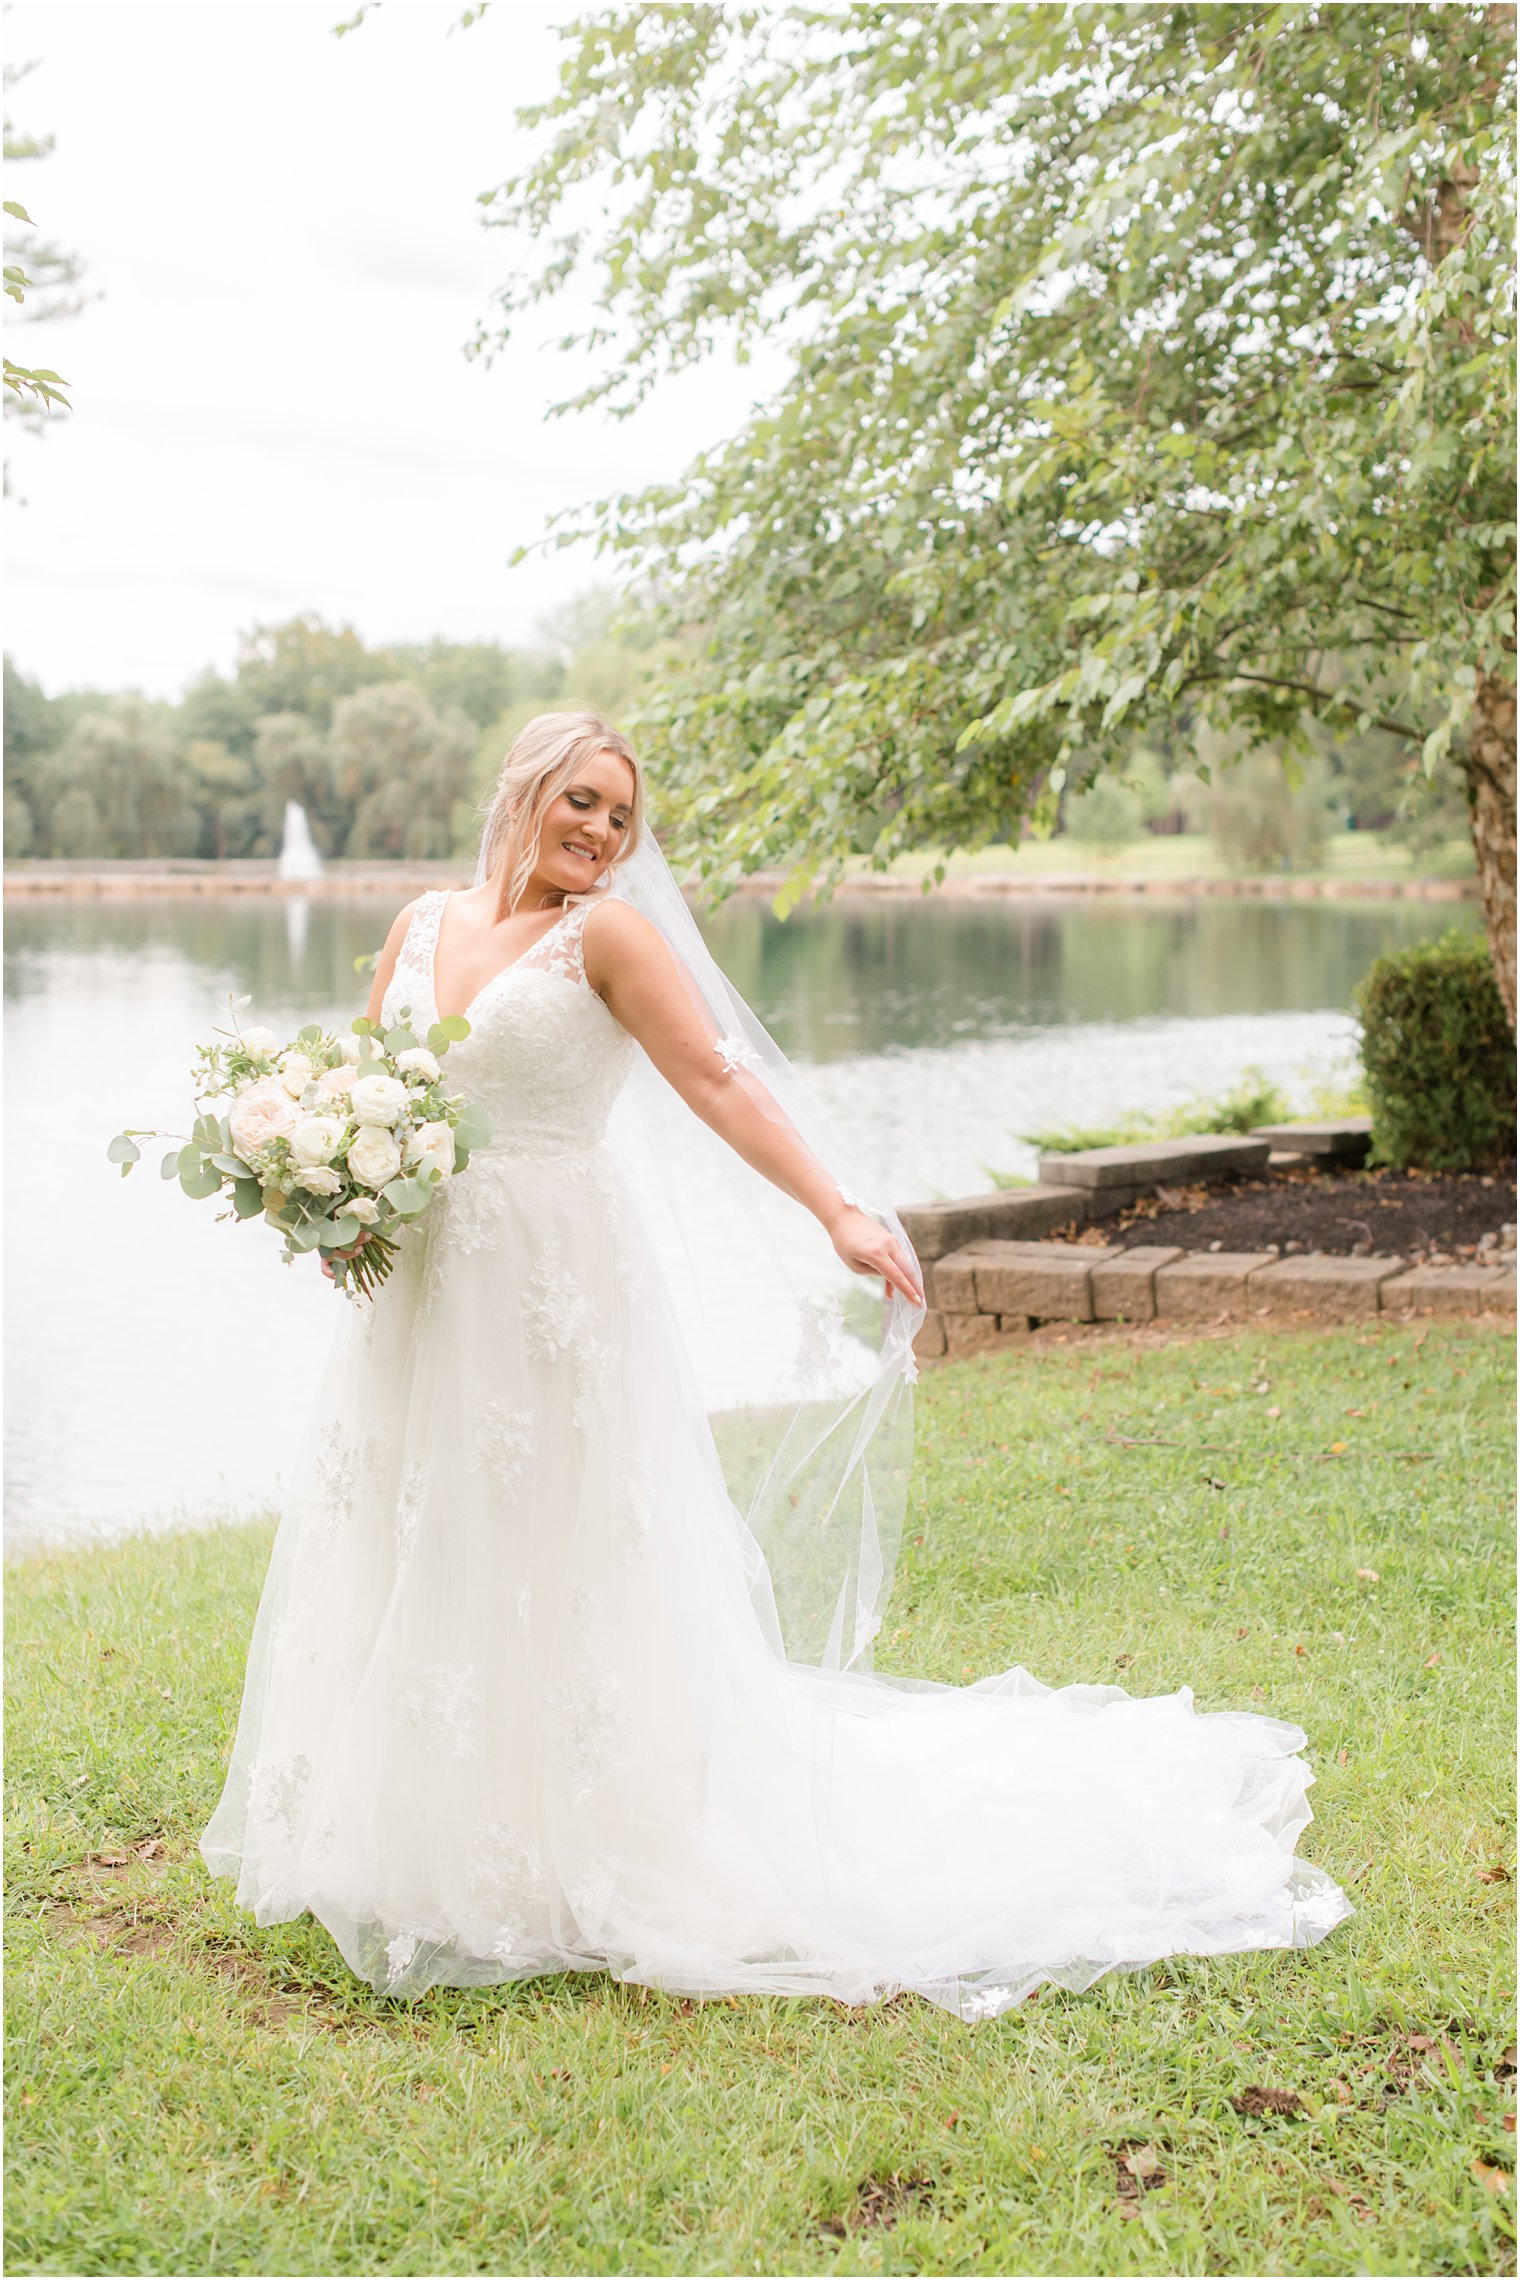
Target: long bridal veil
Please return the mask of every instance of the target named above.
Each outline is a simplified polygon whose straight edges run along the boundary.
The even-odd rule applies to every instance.
[[[866,1670],[885,1609],[902,1532],[912,1455],[913,1340],[924,1314],[900,1295],[848,1274],[812,1217],[755,1172],[687,1108],[641,1052],[613,1119],[608,1142],[639,1205],[685,1337],[694,1393],[712,1426],[730,1495],[764,1554],[788,1660],[825,1667]],[[638,844],[585,900],[609,893],[628,900],[663,936],[731,1082],[744,1086],[766,1115],[787,1122],[840,1190],[888,1229],[908,1261],[914,1253],[892,1206],[870,1195],[857,1150],[822,1109],[813,1090],[709,952],[668,863],[647,825]],[[474,877],[487,876],[483,845]]]

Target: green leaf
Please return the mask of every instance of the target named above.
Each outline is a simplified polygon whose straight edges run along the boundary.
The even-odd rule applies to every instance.
[[[217,1193],[222,1185],[221,1177],[214,1168],[208,1166],[193,1175],[181,1172],[180,1183],[185,1194],[193,1199],[202,1199]]]
[[[418,1046],[419,1041],[410,1026],[402,1023],[385,1032],[384,1043],[387,1053],[393,1055],[400,1051],[412,1049]]]
[[[24,207],[17,202],[6,199],[3,203],[4,212],[16,219],[25,223],[29,226],[35,227],[32,218]]]
[[[258,1215],[263,1209],[262,1191],[257,1180],[251,1177],[242,1177],[234,1182],[232,1193],[233,1204],[237,1217],[241,1220]]]
[[[490,1124],[487,1115],[478,1104],[468,1103],[461,1111],[454,1129],[456,1142],[471,1150],[484,1146],[490,1140]]]
[[[296,1041],[309,1050],[321,1043],[324,1033],[318,1024],[307,1024],[298,1031]]]
[[[177,1177],[179,1170],[179,1150],[171,1150],[161,1161],[160,1174],[162,1179],[167,1180]]]
[[[141,1152],[137,1145],[124,1133],[112,1138],[108,1146],[108,1160],[128,1168],[139,1159]]]

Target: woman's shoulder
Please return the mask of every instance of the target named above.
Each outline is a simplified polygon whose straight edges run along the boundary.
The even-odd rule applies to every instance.
[[[659,929],[622,896],[609,895],[587,905],[580,929],[582,965],[591,988],[605,997],[610,983],[635,981],[670,966],[671,951]]]

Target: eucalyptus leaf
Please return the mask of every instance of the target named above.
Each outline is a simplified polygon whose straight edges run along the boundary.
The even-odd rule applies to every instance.
[[[478,1104],[468,1103],[462,1111],[454,1128],[456,1142],[471,1150],[481,1147],[490,1140],[490,1121]]]
[[[257,1180],[250,1177],[242,1177],[235,1181],[232,1192],[234,1209],[239,1220],[257,1215],[263,1208],[262,1191]]]
[[[218,1192],[222,1184],[220,1175],[212,1168],[208,1166],[192,1175],[181,1171],[180,1183],[185,1194],[194,1199],[202,1199]]]
[[[108,1161],[120,1164],[124,1167],[129,1167],[139,1160],[141,1152],[137,1145],[124,1133],[111,1138],[108,1148]]]

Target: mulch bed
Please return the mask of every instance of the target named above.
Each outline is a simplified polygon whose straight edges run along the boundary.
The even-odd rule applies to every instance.
[[[1343,1255],[1400,1256],[1414,1263],[1465,1263],[1494,1249],[1479,1238],[1502,1236],[1516,1219],[1516,1181],[1509,1175],[1293,1170],[1254,1178],[1161,1189],[1122,1214],[1084,1230],[1084,1241],[1169,1244],[1188,1250],[1315,1252]]]

